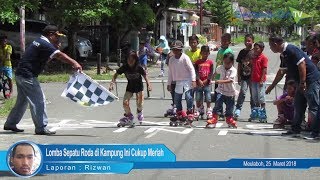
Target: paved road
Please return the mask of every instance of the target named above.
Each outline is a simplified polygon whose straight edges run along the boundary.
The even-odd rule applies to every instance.
[[[48,143],[56,144],[60,143],[83,144],[132,144],[163,143],[176,154],[177,160],[199,161],[204,160],[228,160],[232,158],[315,158],[320,156],[319,141],[307,141],[300,138],[281,137],[282,130],[272,130],[272,123],[277,114],[276,109],[271,103],[266,104],[269,118],[267,125],[255,122],[248,122],[250,111],[247,102],[238,122],[238,129],[228,129],[226,123],[221,121],[216,129],[205,129],[205,121],[201,120],[194,123],[197,128],[172,127],[168,126],[169,118],[164,118],[163,114],[169,105],[171,101],[150,99],[145,100],[144,107],[145,122],[140,126],[133,128],[119,128],[115,125],[123,113],[121,100],[103,107],[91,108],[82,107],[71,101],[61,98],[60,95],[66,85],[62,83],[50,83],[41,85],[48,99],[49,128],[57,131],[56,136],[35,136],[33,124],[30,118],[31,113],[27,112],[18,127],[26,129],[24,133],[16,134],[0,131],[0,149],[8,149],[10,145],[19,140],[30,140],[41,144]],[[69,179],[102,179],[106,178],[115,179],[234,179],[303,179],[318,179],[320,168],[316,169],[293,171],[295,170],[244,170],[217,169],[147,170],[133,170],[127,175],[40,175],[33,179],[54,179],[58,178]],[[160,96],[162,92],[162,84],[153,84],[152,96]],[[270,75],[275,72],[278,65],[275,55],[271,61]],[[151,79],[157,79],[158,69],[152,68],[150,72]],[[15,179],[9,173],[1,173],[4,179]],[[120,85],[120,99],[123,93],[125,85]],[[234,47],[235,51],[239,51],[241,47]],[[4,119],[0,119],[0,126],[2,126]],[[134,101],[132,101],[132,109],[135,109]],[[104,87],[109,85],[103,82]]]

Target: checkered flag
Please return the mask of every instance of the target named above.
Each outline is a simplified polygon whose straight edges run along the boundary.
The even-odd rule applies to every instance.
[[[71,99],[71,100],[80,104],[84,106],[94,107],[108,104],[119,98],[110,92],[105,88],[92,79],[87,75],[83,73],[78,72],[71,76],[66,88],[61,95],[63,97]]]

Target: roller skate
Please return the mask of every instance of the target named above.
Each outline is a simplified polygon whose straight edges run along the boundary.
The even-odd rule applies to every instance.
[[[237,128],[236,121],[232,118],[234,117],[230,116],[226,118],[226,123],[227,123],[229,128],[232,127],[233,128]]]
[[[179,125],[179,121],[177,115],[172,116],[174,117],[170,117],[170,121],[169,125],[172,126],[176,127],[177,126]]]
[[[172,106],[171,104],[172,108],[170,108],[164,113],[164,117],[173,116],[176,114],[176,110],[175,105],[172,104]]]
[[[267,116],[265,108],[260,108],[258,114],[259,122],[263,123],[267,123]]]
[[[187,127],[193,127],[192,123],[195,119],[196,121],[193,110],[188,110],[186,114],[187,116],[185,120],[184,126],[185,125]]]
[[[234,113],[234,120],[237,120],[239,118],[241,111],[240,109],[236,109]]]
[[[132,114],[128,115],[124,114],[124,117],[120,119],[118,125],[117,123],[117,127],[123,127],[127,126],[131,128],[134,127],[134,123],[133,122],[134,116]]]
[[[170,124],[168,125],[173,126],[179,126],[183,125],[186,122],[187,116],[186,112],[182,111],[178,111],[174,116],[170,118]]]
[[[251,112],[250,117],[248,121],[250,122],[258,119],[259,117],[259,113],[258,115],[259,111],[259,108],[255,107],[256,108],[251,109]]]
[[[212,108],[211,107],[207,109],[206,114],[207,116],[207,120],[212,119],[213,115],[212,114]]]
[[[218,117],[219,119],[218,114],[213,114],[213,115],[212,119],[207,120],[207,123],[206,128],[215,128],[218,121]]]
[[[139,122],[140,126],[141,125],[144,118],[142,111],[137,114],[137,118]]]
[[[198,122],[200,114],[199,109],[197,111],[196,109],[194,113],[194,117]]]
[[[276,129],[284,129],[285,127],[286,122],[287,120],[284,116],[283,114],[279,114],[277,119],[273,122],[273,128]]]

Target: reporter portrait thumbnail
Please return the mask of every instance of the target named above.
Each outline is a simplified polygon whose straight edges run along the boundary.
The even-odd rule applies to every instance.
[[[39,170],[41,160],[40,149],[35,144],[25,141],[16,144],[10,148],[10,152],[8,155],[8,164],[9,168],[13,174],[17,176],[30,177],[36,174],[37,170]]]

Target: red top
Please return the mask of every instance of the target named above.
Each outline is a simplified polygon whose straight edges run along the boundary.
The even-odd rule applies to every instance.
[[[202,81],[206,80],[207,79],[211,79],[213,74],[213,61],[208,59],[204,61],[200,59],[195,62],[195,69],[197,77],[198,78]]]
[[[260,54],[259,56],[253,58],[252,63],[252,69],[251,78],[252,82],[260,82],[262,74],[264,68],[267,68],[268,64],[268,59],[264,54]],[[263,82],[267,81],[266,80],[266,73],[265,76],[263,78]]]

